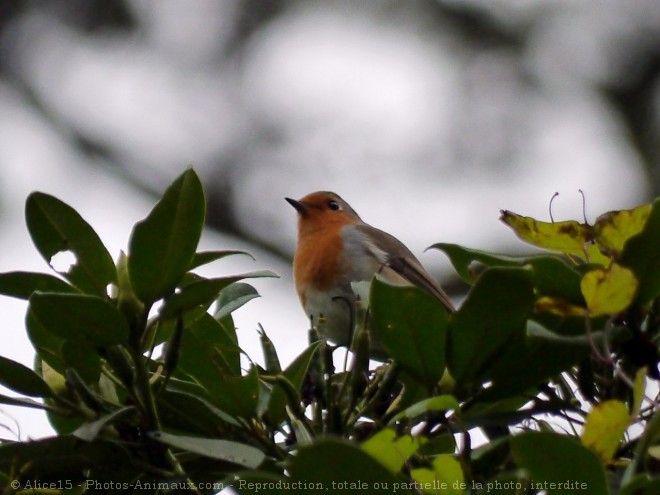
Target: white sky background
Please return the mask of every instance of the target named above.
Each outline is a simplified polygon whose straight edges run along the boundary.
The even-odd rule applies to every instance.
[[[622,75],[627,55],[621,47],[643,35],[651,43],[660,37],[660,9],[657,2],[641,0],[621,6],[615,1],[466,2],[514,31],[529,29],[520,51],[465,42],[451,23],[428,20],[422,7],[393,8],[396,2],[300,2],[257,32],[237,54],[224,55],[240,11],[241,1],[128,1],[139,28],[134,33],[87,33],[44,9],[27,9],[1,34],[0,51],[9,71],[0,82],[0,271],[49,269],[31,244],[23,219],[23,203],[31,190],[43,190],[71,204],[95,228],[114,257],[125,247],[133,224],[145,216],[155,201],[125,179],[131,176],[159,192],[191,162],[202,175],[209,195],[225,193],[235,221],[246,234],[292,254],[295,240],[295,212],[281,198],[298,197],[317,189],[334,190],[347,199],[365,220],[398,236],[442,279],[451,269],[440,252],[421,253],[433,242],[454,242],[477,248],[516,251],[523,247],[497,219],[501,207],[547,220],[547,203],[555,191],[554,219],[582,219],[581,188],[586,194],[588,220],[605,211],[629,207],[650,199],[647,178],[621,122],[594,87]],[[226,259],[210,267],[209,276],[266,268],[281,273],[282,279],[253,282],[263,296],[236,313],[240,342],[254,359],[262,360],[255,328],[263,323],[286,364],[306,346],[306,323],[293,289],[289,263],[237,238],[206,232],[203,249],[241,248],[252,252],[258,260]],[[31,366],[34,355],[24,331],[24,303],[0,297],[1,354]],[[1,406],[19,422],[22,438],[43,436],[51,431],[41,413]],[[79,135],[109,152],[106,158],[84,156],[75,144]]]

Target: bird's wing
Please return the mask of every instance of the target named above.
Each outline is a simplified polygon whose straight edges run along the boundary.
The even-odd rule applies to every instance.
[[[445,292],[421,264],[408,248],[396,238],[385,232],[366,224],[354,225],[357,231],[363,234],[371,256],[375,257],[384,267],[388,267],[401,277],[410,283],[425,290],[437,298],[451,312],[455,312],[455,307]]]

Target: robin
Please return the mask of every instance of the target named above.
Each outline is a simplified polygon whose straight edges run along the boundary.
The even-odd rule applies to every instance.
[[[450,299],[407,247],[392,235],[366,224],[349,204],[334,192],[319,191],[310,194],[299,200],[284,198],[298,211],[298,238],[293,267],[296,289],[303,307],[313,326],[317,325],[320,318],[324,319],[323,336],[338,345],[345,346],[350,344],[352,333],[352,316],[356,297],[351,286],[352,282],[371,281],[375,274],[379,274],[388,282],[401,285],[415,285],[433,295],[452,313],[455,309]],[[372,341],[372,357],[376,358],[383,355],[378,343]]]

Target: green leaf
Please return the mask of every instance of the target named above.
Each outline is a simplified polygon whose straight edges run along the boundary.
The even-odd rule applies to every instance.
[[[480,396],[480,400],[498,400],[516,394],[522,393],[545,382],[551,378],[579,363],[583,358],[589,354],[589,348],[580,346],[568,345],[559,345],[534,339],[517,338],[512,342],[510,347],[500,359],[493,363],[491,370],[493,385]]]
[[[184,287],[178,292],[168,298],[161,312],[162,318],[173,318],[185,311],[195,308],[200,305],[210,306],[222,290],[238,280],[249,278],[278,277],[273,272],[266,270],[247,273],[233,276],[199,280]]]
[[[622,487],[618,495],[657,495],[660,491],[660,479],[653,479],[647,474],[639,475],[635,477]]]
[[[217,250],[213,251],[203,251],[195,253],[192,261],[188,269],[192,270],[196,268],[228,256],[237,255],[246,255],[254,260],[255,258],[248,252],[237,250]]]
[[[94,421],[84,423],[72,433],[76,437],[88,442],[92,441],[96,438],[103,428],[125,417],[136,413],[136,408],[133,406],[127,406],[105,415]]]
[[[113,305],[100,297],[78,294],[58,294],[36,293],[30,297],[30,312],[47,331],[61,338],[70,339],[84,339],[93,344],[102,345],[123,344],[128,340],[129,330],[125,320]]]
[[[467,282],[471,284],[475,282],[485,267],[508,266],[519,266],[524,262],[525,258],[502,255],[497,255],[479,250],[466,248],[457,244],[443,243],[436,243],[427,249],[438,249],[444,252],[449,258],[454,268],[461,277]]]
[[[312,344],[295,359],[283,372],[284,377],[292,384],[296,391],[300,391],[311,362],[321,342],[320,341]],[[288,403],[286,394],[280,385],[275,384],[269,399],[268,408],[268,417],[271,424],[278,427],[287,416],[286,407]]]
[[[146,218],[134,226],[129,243],[129,255],[128,264],[131,283],[136,294],[144,303],[149,304],[172,293],[185,273],[189,270],[203,229],[205,218],[205,199],[202,184],[194,171],[189,169],[173,182]]]
[[[647,461],[647,457],[651,448],[658,443],[658,439],[660,439],[660,412],[656,411],[653,415],[650,421],[648,421],[640,438],[635,449],[631,462],[625,472],[622,482],[623,486],[631,479],[642,472]]]
[[[79,482],[84,486],[86,479],[99,479],[93,472],[90,478],[83,476],[82,471],[94,468],[116,475],[123,468],[131,466],[132,456],[121,446],[116,442],[105,441],[98,439],[92,442],[82,442],[72,435],[61,435],[27,442],[9,442],[0,444],[0,472],[5,473],[13,472],[20,475],[20,480],[42,481],[51,480],[62,480],[61,486],[65,486],[65,480],[71,480],[74,486]],[[30,493],[33,491],[28,489],[22,493]]]
[[[554,433],[544,433],[530,432],[514,436],[510,439],[510,443],[513,457],[518,466],[529,472],[530,479],[539,484],[548,483],[555,483],[554,488],[546,487],[548,495],[563,495],[567,493],[579,493],[585,495],[606,495],[610,493],[603,466],[597,456],[574,439]],[[544,489],[541,484],[536,489]]]
[[[204,314],[191,325],[184,330],[179,359],[178,369],[187,375],[205,390],[212,403],[228,414],[235,417],[250,417],[256,414],[259,395],[259,384],[257,371],[253,367],[247,375],[240,376],[240,350],[232,335],[221,324],[208,314]]]
[[[0,384],[16,392],[32,397],[50,397],[54,394],[44,380],[33,371],[20,363],[4,357],[0,356]]]
[[[291,483],[302,482],[315,487],[330,495],[345,495],[349,493],[359,493],[365,495],[382,495],[386,492],[391,492],[396,487],[396,494],[412,494],[416,493],[410,485],[403,478],[393,474],[384,466],[365,451],[354,444],[338,439],[325,438],[300,449],[296,455],[291,457],[288,470],[291,474]]]
[[[400,471],[408,459],[427,441],[424,437],[407,435],[398,436],[394,429],[386,428],[379,431],[361,445],[362,449],[373,457],[394,474]]]
[[[73,208],[56,198],[44,193],[34,192],[27,198],[25,211],[27,226],[33,241],[40,253],[49,264],[56,254],[69,251],[75,256],[75,262],[68,271],[59,273],[85,293],[106,296],[108,284],[116,283],[116,270],[111,256],[94,230]]]
[[[251,446],[231,441],[196,437],[175,435],[160,431],[157,431],[146,434],[151,438],[167,445],[215,459],[229,462],[253,469],[257,468],[265,458],[263,452]]]
[[[52,333],[38,320],[33,311],[29,306],[26,318],[26,324],[28,336],[39,357],[60,375],[64,375],[67,366],[64,361],[61,355],[61,349],[64,339]]]
[[[234,417],[251,418],[257,415],[257,409],[259,404],[260,388],[257,369],[253,366],[247,374],[239,377],[218,377],[216,381],[207,388],[212,400],[221,410]]]
[[[435,457],[432,462],[432,469],[421,468],[411,469],[411,477],[420,484],[425,493],[440,495],[461,495],[465,492],[463,489],[466,485],[460,463],[452,455],[442,454]]]
[[[372,321],[376,337],[391,357],[413,376],[420,381],[430,390],[436,386],[445,369],[445,335],[449,313],[439,301],[426,292],[415,287],[390,285],[376,278],[372,282],[370,298]]]
[[[479,250],[466,248],[455,244],[438,243],[429,247],[439,249],[446,253],[456,270],[463,279],[472,284],[477,280],[479,274],[487,268],[498,267],[516,267],[531,266],[533,274],[535,288],[539,295],[558,296],[577,303],[584,303],[580,289],[580,274],[564,260],[557,256],[540,255],[530,256],[516,256],[496,255]]]
[[[391,425],[400,420],[405,418],[409,419],[413,419],[432,412],[439,412],[452,410],[459,411],[460,407],[457,399],[450,395],[441,395],[439,396],[431,397],[415,403],[399,413],[390,420],[389,424]]]
[[[61,357],[67,366],[76,370],[85,383],[92,384],[98,383],[101,371],[101,361],[99,355],[91,343],[82,339],[66,339],[62,344],[60,349]]]
[[[75,288],[62,280],[51,275],[41,273],[29,272],[15,271],[0,274],[0,294],[21,299],[26,300],[35,292],[72,293],[78,292]]]
[[[165,390],[158,397],[158,409],[162,427],[170,431],[178,431],[205,436],[215,436],[229,425],[237,427],[241,425],[237,420],[210,404],[206,398],[203,390],[199,390],[195,396],[191,393],[173,390]],[[174,384],[171,379],[169,385]]]
[[[0,404],[4,404],[9,405],[25,407],[36,409],[40,409],[45,410],[49,409],[49,406],[40,402],[30,399],[19,397],[12,397],[0,394]]]
[[[244,283],[233,283],[221,291],[217,300],[217,309],[215,310],[214,317],[219,320],[230,314],[251,300],[260,297],[255,288],[248,284]]]
[[[534,306],[534,295],[532,283],[532,275],[529,270],[514,268],[493,268],[485,271],[472,289],[460,309],[453,315],[449,326],[447,359],[449,370],[457,382],[485,381],[492,378],[492,362],[502,358],[511,340],[524,335],[525,322]]]
[[[656,199],[652,205],[652,209],[642,231],[628,240],[625,245],[620,260],[620,264],[629,268],[634,272],[639,281],[639,285],[636,300],[642,303],[646,303],[660,295],[660,199]]]
[[[525,265],[532,267],[533,281],[536,293],[541,296],[558,297],[565,301],[580,305],[584,304],[580,285],[581,277],[580,273],[571,266],[569,266],[565,260],[555,256],[537,256],[526,259]]]
[[[185,329],[182,340],[178,367],[193,378],[204,387],[216,380],[218,376],[240,376],[240,349],[231,334],[227,333],[222,325],[206,312],[189,327]]]

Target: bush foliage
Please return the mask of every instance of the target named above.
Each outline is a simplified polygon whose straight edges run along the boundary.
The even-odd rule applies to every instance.
[[[6,357],[0,357],[0,383],[17,394],[0,396],[0,402],[44,410],[58,435],[34,441],[3,440],[0,444],[0,485],[5,493],[215,493],[231,484],[238,493],[308,493],[415,493],[434,494],[501,493],[660,494],[660,419],[657,398],[645,396],[657,387],[660,278],[660,200],[634,209],[605,213],[593,225],[571,221],[546,223],[505,211],[501,218],[521,239],[551,252],[530,256],[504,256],[448,244],[433,245],[448,256],[458,273],[471,287],[459,310],[450,316],[434,298],[416,288],[391,286],[376,278],[357,310],[352,354],[346,369],[334,367],[330,346],[310,333],[310,345],[283,370],[266,332],[261,328],[264,367],[243,355],[231,313],[259,294],[244,279],[275,276],[268,271],[205,279],[195,269],[238,251],[196,251],[205,220],[205,195],[197,175],[190,169],[173,182],[146,218],[134,225],[127,251],[115,262],[91,226],[71,207],[46,193],[32,193],[26,201],[26,223],[35,246],[48,263],[61,251],[75,255],[75,264],[56,275],[18,271],[0,274],[0,293],[29,301],[25,327],[36,352],[34,371]],[[374,328],[392,360],[371,369],[368,328]]]

